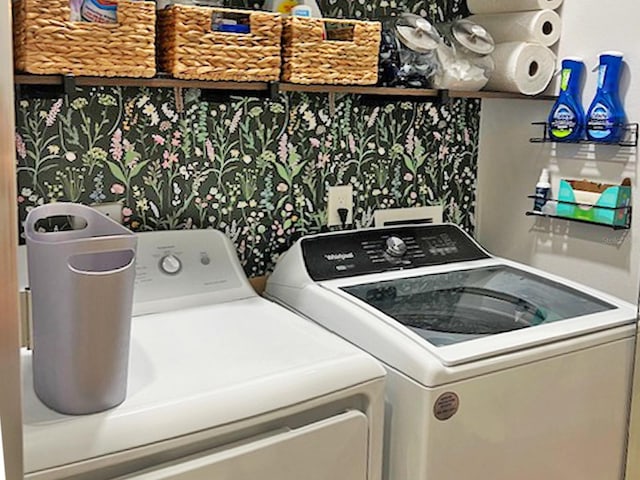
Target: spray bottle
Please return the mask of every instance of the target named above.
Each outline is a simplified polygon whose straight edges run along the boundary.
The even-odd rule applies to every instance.
[[[589,140],[607,143],[614,143],[620,141],[624,132],[624,125],[626,117],[619,94],[620,77],[623,63],[623,54],[619,52],[603,52],[600,57],[598,88],[594,99],[587,113],[587,136]]]
[[[533,210],[537,212],[542,212],[545,205],[550,198],[550,194],[551,188],[549,171],[546,168],[542,170],[539,181],[536,185],[535,195],[534,206]]]
[[[549,134],[552,140],[559,141],[577,141],[583,138],[585,120],[585,113],[582,105],[581,96],[582,77],[585,67],[581,58],[573,57],[569,57],[562,60],[561,84],[559,97],[552,109],[548,119],[549,125]]]

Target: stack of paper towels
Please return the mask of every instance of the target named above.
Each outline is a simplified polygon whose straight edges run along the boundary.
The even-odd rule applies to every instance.
[[[469,11],[473,14],[469,19],[485,28],[493,37],[497,44],[493,56],[496,68],[485,88],[489,90],[512,92],[533,95],[541,93],[546,89],[554,75],[556,64],[556,57],[549,47],[558,42],[561,32],[561,18],[555,11],[561,4],[563,0],[467,0]]]

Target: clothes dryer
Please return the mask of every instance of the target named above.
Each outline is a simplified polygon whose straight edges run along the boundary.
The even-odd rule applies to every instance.
[[[139,235],[127,398],[120,406],[98,414],[71,417],[51,411],[39,401],[32,387],[30,350],[22,350],[25,472],[27,480],[103,480],[107,479],[148,480],[215,479],[254,480],[380,480],[382,447],[384,369],[372,357],[316,325],[275,304],[259,297],[249,285],[232,245],[221,232],[201,231],[145,233]]]

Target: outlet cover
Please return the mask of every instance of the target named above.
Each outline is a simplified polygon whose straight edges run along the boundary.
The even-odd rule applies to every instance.
[[[353,187],[350,185],[339,186],[329,187],[328,194],[328,226],[330,227],[342,225],[338,211],[340,209],[344,208],[348,210],[346,225],[353,225]]]
[[[122,211],[123,207],[122,203],[118,202],[111,202],[107,203],[95,204],[89,205],[98,211],[103,214],[109,217],[113,220],[121,224],[122,224],[123,220],[123,216]]]

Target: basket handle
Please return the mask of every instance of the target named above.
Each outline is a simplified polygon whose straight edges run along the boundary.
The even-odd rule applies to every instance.
[[[96,244],[82,252],[71,255],[66,259],[67,267],[74,273],[89,275],[106,275],[118,272],[128,268],[135,262],[136,252],[134,248],[124,248],[120,247],[114,250],[112,246],[105,249]]]
[[[101,230],[110,230],[110,235],[123,234],[130,234],[130,231],[110,218],[101,214],[94,209],[84,205],[73,203],[56,202],[40,206],[32,210],[27,216],[25,224],[25,235],[30,238],[37,241],[50,240],[55,236],[56,240],[62,241],[77,239],[86,236],[84,232],[89,229],[94,225]],[[57,232],[48,232],[44,233],[36,231],[36,225],[38,221],[55,216],[70,216],[82,218],[87,223],[84,228],[77,230]]]

